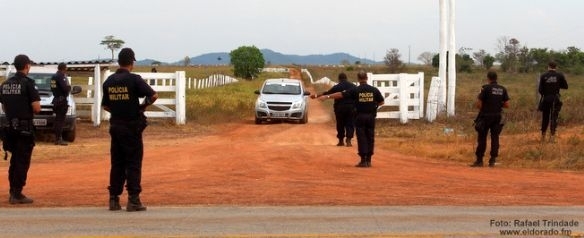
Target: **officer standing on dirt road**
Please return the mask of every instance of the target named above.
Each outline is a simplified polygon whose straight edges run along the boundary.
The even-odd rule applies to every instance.
[[[52,102],[53,106],[53,110],[55,114],[54,126],[55,140],[55,145],[61,145],[66,146],[67,144],[62,137],[63,128],[65,121],[66,114],[69,106],[67,99],[71,90],[71,87],[68,82],[66,78],[67,65],[64,63],[60,63],[58,66],[58,71],[52,76],[51,81],[51,90],[53,94],[53,98]]]
[[[40,97],[33,80],[27,77],[31,67],[32,61],[25,55],[17,55],[14,60],[14,65],[17,71],[15,75],[1,84],[0,103],[2,103],[2,108],[6,114],[7,121],[8,125],[2,125],[4,150],[12,152],[8,174],[10,186],[9,204],[28,204],[33,203],[33,200],[25,196],[22,192],[23,188],[26,184],[28,171],[30,167],[32,153],[35,143],[33,119],[33,115],[39,113],[41,109],[40,104]]]
[[[126,211],[145,211],[146,207],[142,205],[140,198],[141,189],[141,176],[143,156],[143,146],[142,133],[148,124],[144,115],[145,108],[156,101],[158,94],[139,75],[131,73],[136,59],[133,50],[129,48],[124,48],[119,52],[118,61],[120,68],[112,75],[107,78],[103,85],[103,93],[102,104],[105,110],[111,113],[110,123],[111,149],[111,163],[109,193],[109,210],[115,211],[121,209],[119,198],[123,191],[124,183],[126,183],[126,189],[128,193],[128,199]],[[139,97],[145,97],[143,105],[139,103]]]
[[[367,73],[364,71],[360,71],[357,76],[359,82],[359,86],[342,92],[338,92],[328,95],[323,95],[318,97],[319,100],[325,100],[329,98],[338,99],[345,98],[349,98],[355,101],[356,115],[355,123],[358,146],[358,153],[361,159],[360,160],[356,167],[371,167],[371,158],[374,153],[375,121],[378,107],[384,104],[384,97],[378,89],[368,84],[367,83]]]
[[[509,97],[506,88],[497,83],[497,74],[493,71],[488,71],[487,76],[488,84],[482,86],[481,90],[477,98],[476,107],[480,110],[475,121],[475,129],[478,133],[477,140],[477,147],[475,153],[476,157],[476,161],[469,166],[474,167],[483,167],[483,158],[486,151],[487,135],[490,130],[491,138],[491,147],[489,163],[489,167],[494,167],[498,156],[499,146],[499,136],[503,128],[502,115],[503,111],[502,108],[509,108]]]
[[[336,121],[336,126],[338,142],[337,146],[343,146],[345,145],[349,147],[352,146],[351,140],[354,134],[355,101],[350,98],[342,98],[334,100],[334,109]],[[327,91],[323,92],[321,95],[327,95],[348,90],[356,87],[356,85],[348,81],[346,73],[339,73],[338,78],[339,82]],[[310,96],[313,98],[317,98],[319,95],[317,94]],[[347,139],[344,141],[345,137]]]

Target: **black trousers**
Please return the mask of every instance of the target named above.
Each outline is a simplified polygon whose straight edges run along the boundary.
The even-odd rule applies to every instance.
[[[477,142],[477,146],[475,154],[478,162],[482,162],[484,155],[486,151],[487,141],[487,136],[490,131],[491,139],[491,147],[490,154],[491,158],[489,162],[493,164],[498,156],[499,148],[499,136],[502,130],[503,126],[501,123],[501,115],[496,115],[492,116],[484,116],[482,117],[485,123],[485,125],[482,129],[478,131]]]
[[[354,111],[354,104],[340,104],[335,106],[335,110],[334,108],[336,121],[337,139],[343,139],[344,137],[349,138],[353,138],[355,128],[354,123],[355,112]]]
[[[143,155],[143,151],[142,130],[136,126],[131,124],[115,124],[110,124],[111,147],[110,151],[111,155],[110,185],[109,190],[110,195],[118,196],[122,194],[124,185],[125,182],[128,195],[139,195],[142,190],[141,185],[141,175]]]
[[[19,132],[12,132],[9,139],[12,141],[12,152],[10,160],[10,164],[8,173],[8,177],[10,185],[10,190],[13,192],[20,193],[26,184],[28,171],[30,167],[31,161],[32,152],[35,145],[34,138],[34,134],[24,135]]]
[[[541,130],[542,134],[545,134],[549,126],[551,134],[555,135],[559,113],[562,107],[562,103],[557,95],[549,95],[543,97],[541,104],[540,108],[539,108],[542,112]]]
[[[55,114],[54,127],[54,132],[57,140],[58,139],[62,137],[63,128],[65,121],[67,111],[69,106],[65,103],[66,104],[54,104],[53,109],[53,110]]]
[[[355,125],[358,145],[358,154],[362,157],[367,156],[371,157],[374,153],[374,147],[375,125],[375,114],[369,113],[357,113],[355,121]]]

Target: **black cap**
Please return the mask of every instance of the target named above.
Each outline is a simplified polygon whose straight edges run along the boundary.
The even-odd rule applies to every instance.
[[[14,59],[14,61],[13,63],[16,69],[18,70],[22,70],[25,68],[26,64],[30,64],[34,63],[29,59],[29,57],[23,54],[19,54],[21,55],[17,55]]]
[[[118,57],[118,63],[123,66],[129,65],[136,61],[134,51],[130,48],[124,48],[119,52]]]

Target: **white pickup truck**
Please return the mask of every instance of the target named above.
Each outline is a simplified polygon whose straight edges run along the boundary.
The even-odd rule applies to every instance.
[[[50,86],[52,75],[56,73],[57,69],[56,66],[32,66],[29,72],[28,77],[34,80],[41,99],[40,103],[41,105],[41,112],[34,116],[33,122],[37,130],[53,130],[53,126],[55,117],[52,104],[53,96]],[[65,123],[63,129],[63,139],[70,142],[74,142],[76,135],[76,127],[77,119],[76,106],[73,98],[73,94],[81,93],[81,86],[72,86],[71,92],[68,98],[68,103],[69,107],[66,116]],[[16,72],[13,67],[8,67],[6,70],[6,78],[12,77]],[[0,123],[5,123],[7,119],[5,113],[0,109]],[[68,78],[70,84],[70,78]]]

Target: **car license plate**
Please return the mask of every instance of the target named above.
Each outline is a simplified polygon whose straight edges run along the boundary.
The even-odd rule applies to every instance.
[[[33,124],[36,126],[46,126],[47,124],[47,120],[45,119],[33,119]]]
[[[279,112],[276,112],[272,113],[272,116],[275,117],[285,117],[286,115],[285,113]]]

